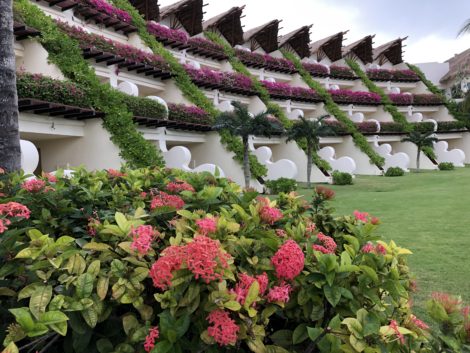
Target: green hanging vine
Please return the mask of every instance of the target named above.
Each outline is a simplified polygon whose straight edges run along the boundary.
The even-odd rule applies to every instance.
[[[319,83],[312,79],[311,75],[303,67],[300,60],[292,53],[282,50],[284,56],[288,59],[292,61],[302,77],[304,81],[311,89],[315,90],[324,101],[327,112],[335,117],[344,124],[348,132],[352,137],[356,146],[369,157],[371,163],[379,167],[384,166],[384,158],[377,154],[371,147],[364,136],[359,132],[354,124],[338,106],[333,100],[328,91]]]
[[[198,87],[194,84],[184,68],[172,54],[148,32],[145,20],[134,7],[130,4],[128,0],[112,0],[113,4],[117,7],[127,12],[131,15],[134,25],[137,27],[139,36],[155,55],[161,56],[170,66],[170,70],[176,83],[186,98],[194,104],[208,112],[214,120],[220,113],[211,102]],[[243,145],[240,139],[226,131],[220,131],[221,142],[227,149],[235,154],[234,159],[241,164],[243,160]],[[267,168],[259,162],[255,156],[250,154],[250,167],[251,173],[254,178],[261,178],[267,174]]]
[[[53,19],[46,15],[36,6],[26,0],[15,0],[14,7],[16,12],[24,20],[27,25],[35,28],[41,32],[41,36],[37,39],[48,52],[48,60],[56,65],[67,78],[85,88],[94,108],[107,114],[102,123],[105,128],[111,135],[111,140],[119,147],[121,157],[133,166],[137,167],[152,166],[163,166],[164,162],[154,145],[145,139],[137,130],[133,122],[133,115],[128,110],[124,102],[120,98],[122,94],[109,86],[102,83],[83,57],[77,41],[72,39],[59,29]]]
[[[360,67],[358,63],[351,59],[346,59],[346,62],[349,66],[354,72],[362,81],[368,89],[369,91],[381,95],[381,100],[385,110],[390,113],[394,121],[402,125],[405,132],[410,132],[413,130],[413,126],[409,123],[404,115],[400,113],[388,95],[370,79],[364,71]]]
[[[250,73],[250,72],[242,62],[238,58],[235,51],[229,43],[219,35],[212,31],[206,31],[205,36],[213,42],[222,46],[226,55],[227,55],[230,63],[234,70],[252,79],[254,89],[258,94],[261,100],[266,106],[277,118],[283,124],[284,128],[288,129],[292,126],[293,122],[289,120],[284,111],[279,105],[271,101],[270,95],[266,88],[262,85],[256,77]],[[329,163],[320,158],[315,151],[312,156],[313,162],[322,170],[327,171],[332,169]],[[299,140],[297,143],[299,147],[305,151],[307,150],[306,140]]]

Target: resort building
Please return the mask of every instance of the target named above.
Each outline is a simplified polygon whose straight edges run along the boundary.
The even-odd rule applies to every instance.
[[[218,172],[243,185],[243,173],[238,139],[211,129],[218,112],[233,111],[232,101],[241,102],[254,115],[274,105],[279,109],[278,119],[286,128],[301,116],[311,119],[326,115],[334,134],[322,138],[312,174],[312,182],[329,182],[331,172],[337,170],[354,174],[381,175],[388,167],[416,168],[416,147],[408,142],[401,142],[411,129],[434,131],[439,140],[434,146],[434,156],[428,151],[421,156],[421,168],[436,169],[439,162],[451,162],[458,167],[470,162],[470,132],[450,114],[441,96],[433,94],[417,72],[404,61],[403,48],[406,38],[399,38],[388,43],[374,43],[374,35],[346,40],[354,34],[342,29],[326,38],[316,38],[309,24],[286,34],[279,34],[279,18],[244,31],[242,25],[243,13],[249,8],[235,7],[212,18],[204,19],[203,0],[183,0],[161,9],[154,0],[133,0],[132,4],[144,17],[138,20],[117,1],[93,0],[38,0],[30,3],[52,19],[61,32],[77,41],[83,58],[100,81],[122,92],[122,101],[132,116],[134,127],[163,157],[167,166],[192,171]],[[131,147],[117,135],[126,135],[111,116],[123,113],[100,108],[100,102],[90,102],[80,84],[84,82],[51,56],[56,55],[54,45],[41,39],[43,29],[18,12],[15,26],[21,139],[32,142],[39,152],[38,171],[48,171],[82,165],[90,169],[117,168],[126,161],[126,149]],[[300,143],[287,141],[281,134],[275,137],[251,136],[250,152],[267,171],[264,175],[255,175],[251,184],[260,190],[263,180],[287,177],[306,182],[307,156]]]

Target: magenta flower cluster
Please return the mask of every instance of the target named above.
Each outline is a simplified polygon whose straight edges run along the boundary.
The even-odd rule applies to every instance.
[[[341,90],[329,90],[329,92],[335,102],[339,103],[372,104],[377,104],[381,102],[381,98],[378,94],[370,92],[358,91],[345,90],[339,89]]]
[[[261,81],[261,82],[271,95],[283,96],[288,97],[306,99],[316,99],[320,100],[320,98],[316,92],[313,89],[300,87],[292,86],[286,83],[277,82]]]
[[[354,73],[350,68],[345,66],[331,65],[330,68],[330,77],[347,78],[354,78],[356,77]]]
[[[191,123],[202,124],[210,124],[210,117],[208,113],[204,110],[198,107],[194,106],[187,106],[183,104],[176,104],[170,103],[168,105],[169,115],[168,119],[172,121],[178,121]]]
[[[266,54],[254,53],[254,52],[238,49],[236,49],[236,54],[239,59],[245,64],[255,66],[261,66],[269,70],[278,71],[285,71],[294,72],[295,70],[294,64],[290,61],[286,59],[282,58],[276,58],[270,55]]]
[[[302,63],[303,67],[311,74],[314,76],[328,76],[329,72],[327,67],[321,64],[315,63]]]
[[[170,69],[168,64],[161,57],[136,48],[130,45],[123,44],[106,38],[102,36],[86,32],[82,28],[73,26],[73,27],[63,22],[58,22],[59,27],[66,32],[71,37],[77,40],[82,49],[92,49],[107,52],[137,63],[141,63],[153,66],[164,71],[169,71]]]
[[[388,94],[393,103],[400,105],[437,105],[442,104],[442,100],[439,96],[432,94]]]
[[[147,28],[150,33],[154,35],[159,39],[165,39],[183,43],[187,43],[189,38],[185,32],[178,30],[168,28],[159,24],[155,22],[147,22]]]
[[[396,93],[394,94],[388,94],[388,95],[392,102],[398,105],[412,105],[413,103],[413,95],[409,94]]]
[[[127,23],[131,23],[132,21],[130,14],[123,10],[117,8],[111,5],[107,2],[103,0],[83,0],[82,3],[89,6],[93,7],[97,10],[111,17],[113,17],[119,20]]]
[[[407,69],[402,70],[400,69],[368,69],[366,72],[369,78],[374,80],[395,81],[419,81],[419,78],[415,72],[411,70]]]
[[[225,72],[212,70],[207,68],[197,69],[193,68],[192,66],[186,65],[185,68],[187,72],[193,80],[202,83],[219,85],[223,87],[232,88],[236,88],[246,90],[252,90],[253,84],[251,78],[239,73]]]
[[[187,43],[193,47],[195,48],[202,49],[219,54],[224,54],[224,50],[222,46],[211,41],[207,39],[199,37],[194,37],[196,38],[189,38]]]

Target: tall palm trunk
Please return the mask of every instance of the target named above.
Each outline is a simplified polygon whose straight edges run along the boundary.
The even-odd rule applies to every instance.
[[[248,188],[250,187],[251,172],[250,171],[249,150],[248,136],[242,138],[243,142],[244,151],[243,166],[244,175],[245,183],[245,187]]]
[[[417,146],[417,157],[416,162],[417,168],[417,172],[420,172],[420,158],[421,150],[421,146]]]
[[[307,144],[307,188],[310,188],[311,186],[311,178],[312,160],[312,148],[311,144]]]
[[[18,117],[18,107],[16,85],[15,61],[13,29],[13,19],[12,0],[0,0],[0,167],[8,171],[12,171],[20,169],[21,165],[21,153],[19,136]]]

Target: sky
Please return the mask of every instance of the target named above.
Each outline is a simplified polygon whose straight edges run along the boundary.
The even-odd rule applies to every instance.
[[[344,46],[370,34],[375,34],[374,47],[400,37],[409,37],[405,42],[404,55],[405,60],[412,63],[433,62],[442,62],[470,47],[470,34],[457,38],[458,31],[470,16],[470,0],[204,0],[208,5],[204,7],[205,15],[205,20],[225,11],[234,6],[246,5],[242,22],[245,31],[274,19],[282,19],[280,34],[284,34],[302,26],[313,24],[311,31],[311,40],[315,41],[341,31],[349,30],[345,37]],[[159,0],[160,7],[176,2],[176,0]]]

